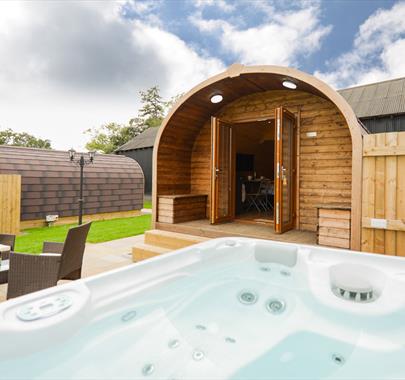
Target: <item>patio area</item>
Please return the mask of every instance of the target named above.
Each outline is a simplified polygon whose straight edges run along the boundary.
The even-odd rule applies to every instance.
[[[82,278],[83,278],[99,274],[104,272],[132,264],[131,250],[133,245],[143,240],[143,235],[139,235],[137,236],[129,237],[96,244],[87,243],[84,255],[83,262]],[[7,284],[2,284],[0,287],[0,302],[6,301],[7,288]],[[65,282],[65,280],[63,280],[58,282],[61,284]]]

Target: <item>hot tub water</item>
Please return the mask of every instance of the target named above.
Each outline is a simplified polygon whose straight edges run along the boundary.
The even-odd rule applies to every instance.
[[[309,247],[256,240],[235,238],[214,240],[125,268],[19,298],[0,305],[2,320],[0,326],[0,378],[71,379],[288,379],[392,379],[405,378],[405,323],[405,260],[315,247]],[[379,296],[372,301],[364,303],[338,297],[333,290],[336,265],[362,265],[374,275],[369,280]],[[49,299],[70,299],[71,306],[39,319],[26,321],[19,318],[20,312]]]

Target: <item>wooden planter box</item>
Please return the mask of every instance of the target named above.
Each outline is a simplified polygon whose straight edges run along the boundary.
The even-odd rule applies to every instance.
[[[351,210],[350,205],[320,205],[317,207],[318,211],[318,244],[332,247],[350,249]]]
[[[173,224],[206,218],[207,195],[201,194],[184,194],[182,195],[164,195],[158,197],[158,222],[169,223]]]

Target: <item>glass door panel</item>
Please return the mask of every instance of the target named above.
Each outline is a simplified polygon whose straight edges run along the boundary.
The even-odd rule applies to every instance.
[[[275,228],[276,232],[281,233],[289,230],[294,227],[295,179],[295,138],[295,119],[294,115],[282,107],[276,108],[276,129],[275,170],[276,174],[275,183]]]
[[[228,221],[234,218],[233,174],[234,168],[234,158],[232,126],[214,117],[212,119],[212,152],[211,185],[211,223],[218,223]]]

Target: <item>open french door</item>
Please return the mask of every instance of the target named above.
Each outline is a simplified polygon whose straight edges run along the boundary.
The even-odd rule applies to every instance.
[[[294,228],[295,218],[294,206],[295,204],[296,173],[296,123],[295,116],[290,112],[282,107],[278,107],[276,111],[275,152],[275,232],[282,233]]]
[[[224,122],[217,118],[213,117],[211,119],[212,153],[211,164],[211,191],[210,220],[211,224],[221,223],[233,220],[235,215],[234,198],[234,172],[235,168],[234,137],[231,124]]]

